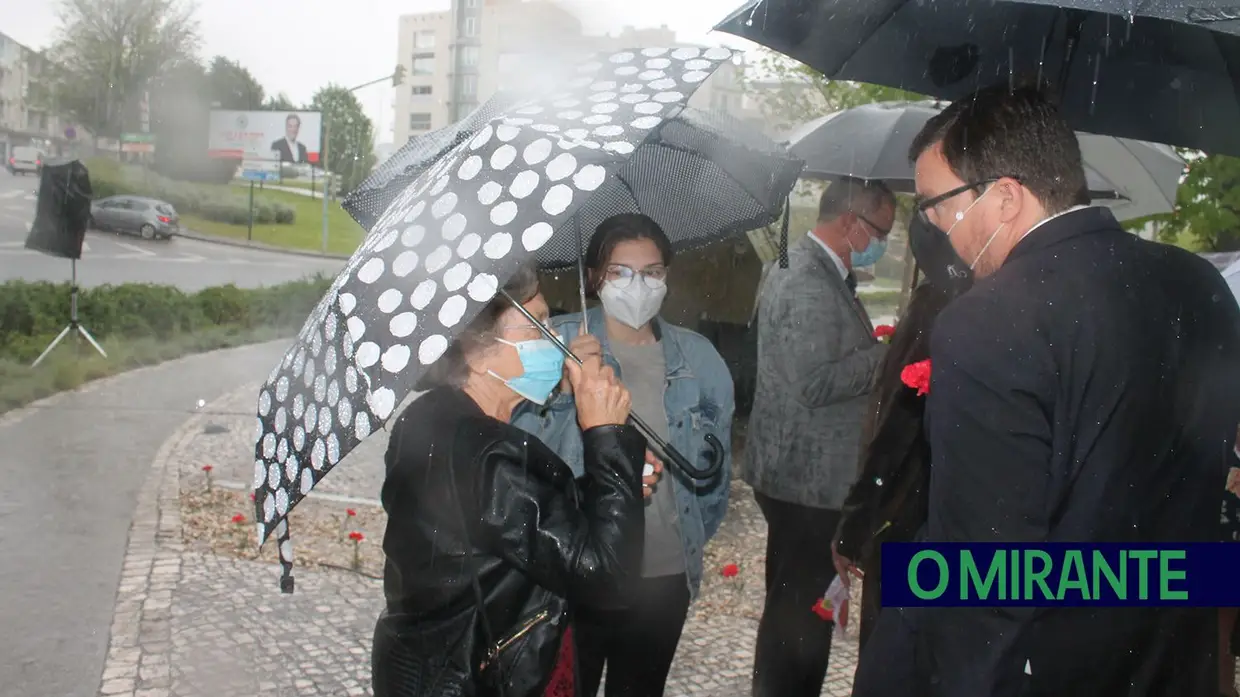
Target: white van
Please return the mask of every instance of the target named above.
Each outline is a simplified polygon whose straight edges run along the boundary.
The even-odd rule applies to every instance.
[[[15,175],[19,173],[38,175],[41,171],[45,155],[35,147],[13,147],[6,165],[10,173]]]

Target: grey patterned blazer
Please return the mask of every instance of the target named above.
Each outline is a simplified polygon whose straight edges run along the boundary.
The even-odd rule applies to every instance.
[[[879,365],[887,347],[873,339],[873,328],[827,252],[809,237],[789,251],[789,269],[772,268],[765,276],[759,296],[756,323],[758,334],[758,366],[755,400],[747,432],[743,477],[755,490],[776,499],[819,508],[840,509],[858,470],[862,426]]]

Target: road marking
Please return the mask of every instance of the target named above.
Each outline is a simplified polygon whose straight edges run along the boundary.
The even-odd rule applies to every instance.
[[[154,252],[125,242],[115,241],[116,245],[129,250],[138,254],[138,257],[133,257],[129,255],[124,255],[130,258],[152,257],[157,255]]]
[[[16,190],[7,192],[0,193],[0,198],[13,198],[24,195],[29,195],[28,193],[20,190]]]
[[[24,241],[9,241],[7,242],[0,242],[0,247],[11,247],[15,248],[24,246]]]
[[[82,251],[85,252],[91,251],[91,249],[89,243],[84,241],[82,245]]]

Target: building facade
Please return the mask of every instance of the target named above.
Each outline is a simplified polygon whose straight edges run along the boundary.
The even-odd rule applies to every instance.
[[[393,137],[397,145],[428,131],[440,129],[464,117],[503,87],[514,88],[537,76],[540,62],[561,62],[585,52],[682,45],[669,28],[639,29],[627,27],[617,35],[593,36],[585,34],[578,18],[553,0],[452,0],[449,11],[404,15],[399,19],[398,62],[406,67],[408,79],[396,89]],[[696,92],[689,103],[696,108],[726,112],[739,117],[743,104],[743,65],[739,62],[722,66]]]
[[[54,114],[39,108],[32,98],[31,87],[39,82],[48,68],[48,62],[41,53],[19,43],[7,35],[0,33],[0,154],[6,161],[13,147],[28,146],[38,147],[48,154],[58,154],[66,144],[65,125]]]

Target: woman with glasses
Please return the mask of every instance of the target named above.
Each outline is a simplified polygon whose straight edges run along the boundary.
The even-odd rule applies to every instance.
[[[568,380],[577,396],[575,417],[584,447],[572,470],[549,447],[509,424],[512,411],[523,401],[543,404],[564,376],[563,353],[502,295],[496,295],[465,328],[423,378],[418,388],[427,392],[412,402],[392,425],[381,497],[388,519],[384,540],[386,608],[375,629],[372,659],[373,694],[377,697],[435,697],[457,695],[521,697],[575,697],[573,642],[570,625],[571,607],[595,595],[610,593],[639,563],[643,518],[641,481],[645,444],[638,430],[626,424],[631,398],[610,369],[596,359],[568,366]],[[532,269],[522,268],[503,289],[541,323],[549,312]],[[584,467],[586,485],[575,482]]]
[[[601,356],[632,394],[633,411],[696,466],[704,469],[709,463],[703,440],[711,433],[724,445],[721,473],[710,481],[696,482],[672,476],[661,477],[645,501],[645,538],[639,576],[619,595],[579,609],[574,620],[583,697],[596,695],[605,664],[607,669],[606,696],[656,697],[662,694],[691,601],[697,593],[703,573],[703,548],[722,523],[727,507],[731,468],[730,432],[734,403],[732,379],[722,358],[708,341],[696,333],[663,321],[658,315],[667,291],[667,280],[673,252],[666,234],[653,219],[636,213],[610,217],[597,227],[587,250],[588,292],[602,303],[584,314],[586,334],[574,341],[574,349]],[[542,410],[525,409],[515,422],[545,441],[581,475],[581,437],[571,385],[565,384]],[[554,318],[553,325],[566,338],[578,337],[584,327],[581,313]]]

